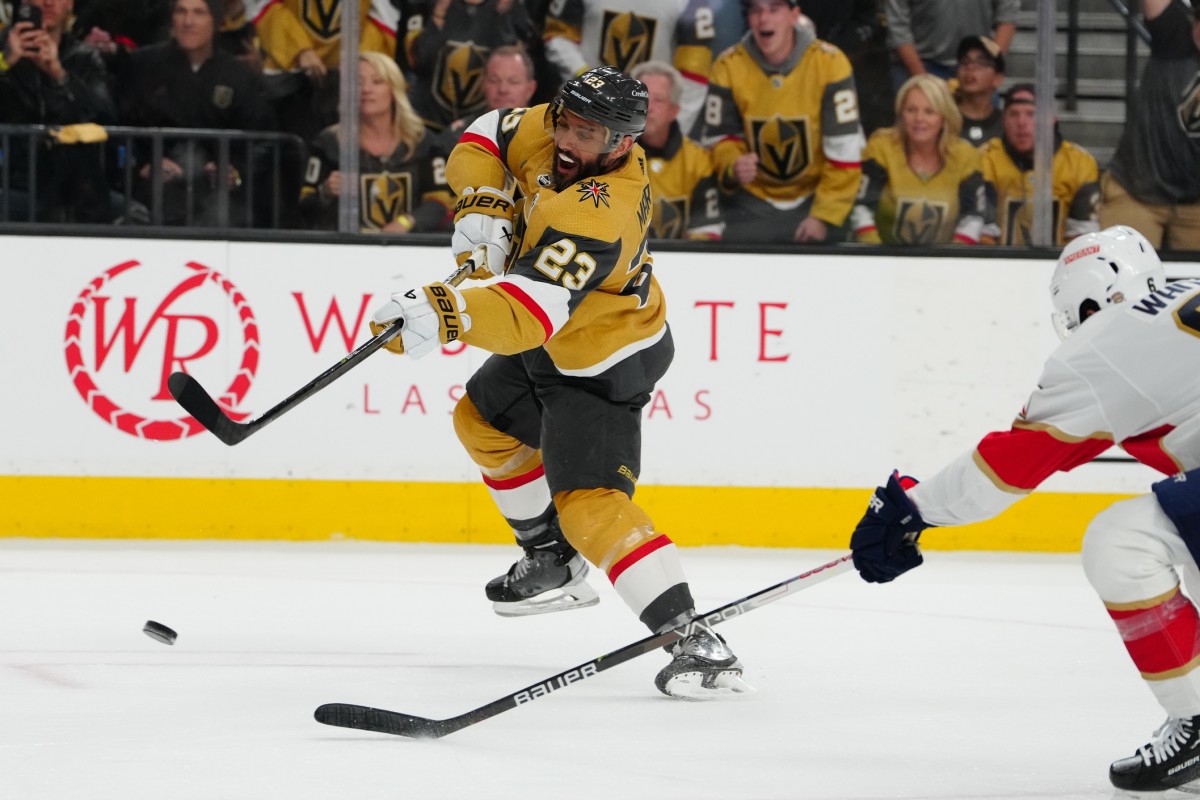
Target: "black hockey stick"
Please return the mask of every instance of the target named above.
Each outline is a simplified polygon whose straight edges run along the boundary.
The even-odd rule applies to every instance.
[[[713,610],[680,628],[647,637],[572,668],[480,707],[454,717],[438,720],[359,705],[339,703],[326,704],[317,708],[314,715],[318,722],[329,725],[420,739],[437,739],[594,676],[606,670],[685,637],[697,623],[713,626],[779,599],[788,594],[813,585],[848,570],[851,566],[852,554],[847,555]]]
[[[236,445],[338,379],[400,334],[402,324],[397,322],[362,344],[320,375],[257,418],[245,423],[237,422],[229,416],[195,378],[184,372],[173,372],[168,379],[168,388],[172,396],[190,415],[227,445]],[[481,247],[460,267],[443,281],[452,286],[457,286],[476,269],[486,256]]]

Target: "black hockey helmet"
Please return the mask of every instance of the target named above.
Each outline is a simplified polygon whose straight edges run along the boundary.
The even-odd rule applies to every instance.
[[[648,105],[648,90],[642,82],[612,67],[604,66],[589,70],[578,77],[564,83],[552,105],[555,123],[563,110],[567,110],[587,120],[605,127],[609,132],[606,150],[612,150],[625,135],[637,137],[644,131]]]

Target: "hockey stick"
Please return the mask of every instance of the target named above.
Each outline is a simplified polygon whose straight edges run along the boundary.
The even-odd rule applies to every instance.
[[[237,422],[229,416],[195,378],[184,372],[173,372],[168,379],[168,388],[173,398],[196,420],[225,444],[231,446],[236,445],[338,379],[400,334],[403,323],[397,322],[361,345],[314,379],[257,418],[245,423]],[[481,247],[443,282],[456,287],[480,265],[486,257],[486,251]]]
[[[438,720],[359,705],[336,703],[321,705],[314,713],[315,720],[323,724],[420,739],[435,739],[443,737],[566,687],[687,636],[697,623],[713,626],[779,599],[788,594],[813,585],[846,571],[851,567],[852,553],[725,605],[694,619],[683,627],[650,636],[579,665],[480,707],[454,717]]]

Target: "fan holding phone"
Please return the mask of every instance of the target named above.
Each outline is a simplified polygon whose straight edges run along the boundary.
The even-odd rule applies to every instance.
[[[98,53],[72,36],[68,29],[75,0],[21,0],[14,9],[12,26],[0,33],[0,115],[7,124],[61,126],[79,123],[114,124],[117,110],[108,91],[108,73]],[[30,149],[28,145],[14,141],[10,149],[10,220],[112,222],[110,194],[103,174],[100,144]],[[27,193],[37,188],[37,209],[29,209]],[[37,153],[36,173],[30,170],[30,158]],[[28,184],[36,176],[36,188]]]

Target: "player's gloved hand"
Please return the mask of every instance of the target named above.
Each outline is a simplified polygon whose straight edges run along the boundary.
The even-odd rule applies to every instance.
[[[879,583],[889,582],[905,572],[918,566],[924,561],[917,542],[920,532],[931,526],[923,521],[915,506],[907,495],[905,489],[915,485],[916,481],[893,472],[885,486],[877,488],[862,519],[857,525],[850,542],[855,567],[865,581]]]
[[[460,267],[478,246],[483,245],[486,252],[486,263],[468,277],[483,279],[502,273],[513,242],[513,226],[514,204],[512,198],[500,190],[488,187],[473,188],[465,187],[457,203],[455,210],[455,227],[452,237],[452,250]]]
[[[456,340],[471,327],[471,317],[465,313],[466,305],[464,297],[456,288],[443,283],[436,283],[421,287],[416,287],[393,294],[388,302],[374,312],[369,324],[374,335],[378,335],[394,322],[402,323],[402,333],[386,344],[385,348],[400,355],[406,353],[415,358],[420,358],[439,348],[441,344]]]

